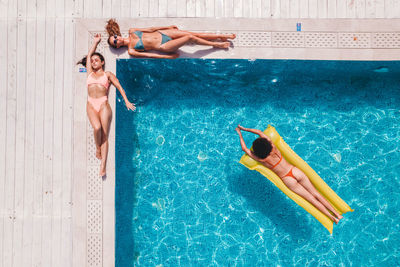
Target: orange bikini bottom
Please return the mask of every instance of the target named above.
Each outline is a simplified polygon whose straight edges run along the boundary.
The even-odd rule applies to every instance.
[[[282,177],[284,177],[289,176],[295,179],[296,180],[297,180],[293,174],[292,171],[294,167],[292,167],[286,175]]]

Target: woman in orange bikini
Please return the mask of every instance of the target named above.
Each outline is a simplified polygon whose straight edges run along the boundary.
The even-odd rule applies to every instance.
[[[88,53],[89,54],[76,64],[81,64],[86,67],[87,71],[87,91],[88,89],[87,114],[90,122],[94,130],[94,138],[96,146],[96,157],[101,160],[100,171],[99,173],[102,178],[106,175],[106,167],[108,151],[108,137],[112,116],[112,111],[108,101],[109,87],[111,83],[118,89],[124,100],[128,110],[135,110],[135,107],[127,98],[124,90],[121,86],[118,80],[114,74],[108,71],[104,72],[105,64],[104,57],[99,53],[95,52],[98,44],[101,40],[101,37],[98,33],[95,37],[94,42]],[[87,58],[91,61],[87,63]]]
[[[239,125],[235,130],[239,134],[242,150],[253,159],[259,162],[276,173],[288,188],[308,201],[337,224],[342,217],[322,195],[318,192],[309,179],[301,170],[287,162],[283,157],[278,149],[272,142],[270,138],[261,131],[256,129],[248,129]],[[242,136],[241,130],[253,133],[260,136],[253,143],[253,151],[247,148]]]
[[[176,52],[179,48],[188,43],[193,42],[200,45],[205,45],[225,49],[229,48],[230,44],[227,40],[236,38],[235,34],[196,33],[187,31],[180,30],[175,26],[140,28],[133,28],[129,29],[129,37],[125,38],[122,37],[118,23],[113,19],[111,19],[107,22],[106,29],[109,35],[108,44],[116,49],[124,46],[128,46],[128,52],[131,56],[153,58],[176,58],[179,56]],[[159,51],[169,54],[159,54],[146,52],[149,50]]]

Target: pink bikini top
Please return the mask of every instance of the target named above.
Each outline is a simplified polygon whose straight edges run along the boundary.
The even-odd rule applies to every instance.
[[[103,74],[105,74],[101,77],[97,79],[92,76],[93,72],[87,77],[87,87],[92,84],[100,84],[106,88],[108,89],[110,84],[107,76],[104,72]]]

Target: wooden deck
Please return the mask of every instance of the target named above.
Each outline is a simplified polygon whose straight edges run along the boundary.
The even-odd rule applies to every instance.
[[[88,46],[77,47],[77,35],[76,20],[80,19],[139,18],[249,18],[279,19],[294,18],[387,18],[400,18],[400,1],[388,0],[181,0],[103,0],[100,6],[96,0],[55,1],[1,0],[0,5],[0,34],[2,38],[0,49],[0,126],[0,229],[0,267],[25,266],[88,266],[85,256],[87,249],[86,240],[87,236],[86,219],[87,201],[92,199],[74,189],[81,188],[86,193],[88,165],[87,145],[87,128],[84,87],[80,87],[85,78],[77,78],[75,63]],[[103,205],[113,208],[112,195],[113,189],[110,184],[103,184]],[[104,258],[99,265],[108,266],[113,265],[113,258]],[[102,224],[104,229],[111,227],[107,221]],[[107,232],[103,237],[103,241],[111,236]],[[73,236],[81,237],[74,241]],[[393,53],[399,55],[397,48]]]

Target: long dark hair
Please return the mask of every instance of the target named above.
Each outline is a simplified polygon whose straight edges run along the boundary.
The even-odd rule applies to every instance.
[[[84,57],[79,61],[75,64],[79,65],[80,64],[84,66],[85,67],[86,67],[87,61],[87,56]],[[92,54],[92,56],[95,55],[99,56],[99,57],[101,61],[101,62],[105,62],[105,59],[104,59],[103,55],[97,52],[96,52]],[[105,63],[102,66],[103,71],[105,68]]]

